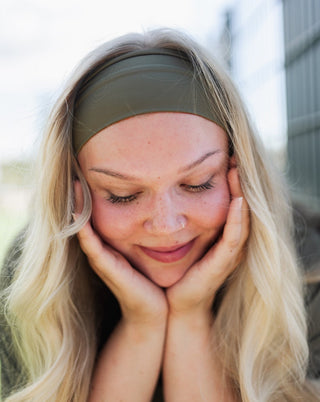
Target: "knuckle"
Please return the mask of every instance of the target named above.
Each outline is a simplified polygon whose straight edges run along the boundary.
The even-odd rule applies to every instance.
[[[228,237],[224,239],[226,247],[230,252],[232,252],[239,246],[241,237],[237,234],[233,233],[230,233]]]

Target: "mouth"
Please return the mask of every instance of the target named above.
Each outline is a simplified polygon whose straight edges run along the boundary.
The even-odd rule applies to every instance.
[[[172,246],[173,247],[155,247],[151,248],[140,246],[141,249],[146,255],[155,260],[166,263],[170,263],[178,261],[186,256],[194,245],[195,239],[194,239],[189,242],[184,244]]]

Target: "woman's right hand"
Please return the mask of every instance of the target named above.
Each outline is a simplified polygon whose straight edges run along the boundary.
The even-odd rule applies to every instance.
[[[142,325],[158,325],[167,320],[168,307],[165,294],[162,289],[157,286],[135,269],[131,265],[121,254],[110,246],[106,244],[94,230],[89,220],[77,234],[80,246],[83,251],[86,255],[89,263],[92,268],[114,294],[118,301],[121,307],[123,318],[127,323]],[[74,219],[76,220],[83,208],[83,195],[80,181],[74,181],[75,201],[75,210]]]

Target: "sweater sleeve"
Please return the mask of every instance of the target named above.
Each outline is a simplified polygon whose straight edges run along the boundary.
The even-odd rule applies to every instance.
[[[304,270],[305,278],[307,284],[305,288],[305,301],[308,324],[309,363],[308,370],[308,377],[315,379],[320,378],[320,284],[319,280],[320,266],[320,215],[312,213],[301,205],[297,204],[294,209],[295,237],[296,245],[300,263]]]
[[[8,253],[1,268],[0,277],[0,355],[0,364],[1,375],[0,379],[1,391],[1,400],[2,400],[11,394],[13,390],[20,386],[23,380],[22,371],[14,352],[11,331],[6,319],[4,310],[5,308],[5,291],[12,281],[14,273],[14,267],[16,262],[19,258],[21,253],[21,242],[19,238],[17,238]]]
[[[315,379],[320,379],[320,283],[316,283],[308,286],[307,290],[306,301],[306,305],[308,317],[308,334],[309,354],[309,358],[308,377]]]

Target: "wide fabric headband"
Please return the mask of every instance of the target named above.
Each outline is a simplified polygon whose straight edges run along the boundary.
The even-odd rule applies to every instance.
[[[149,49],[134,51],[120,56],[108,61],[89,77],[78,93],[75,103],[73,125],[73,147],[76,154],[78,154],[83,145],[93,136],[103,129],[115,123],[127,118],[143,114],[155,112],[180,112],[198,115],[208,119],[223,127],[223,125],[209,103],[202,85],[190,61],[181,53],[167,49]]]

